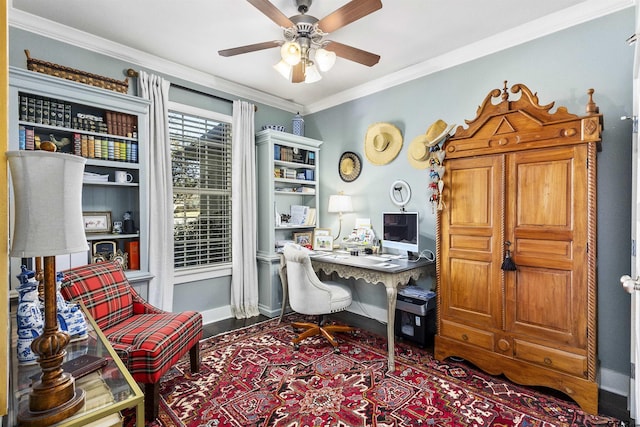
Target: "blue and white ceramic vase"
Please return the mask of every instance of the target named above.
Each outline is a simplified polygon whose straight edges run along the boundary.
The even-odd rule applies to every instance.
[[[17,356],[19,364],[33,364],[37,362],[38,356],[32,351],[31,346],[32,341],[43,333],[44,324],[44,320],[38,294],[38,283],[35,279],[35,273],[22,265],[22,273],[16,277],[20,280],[20,285],[17,290],[19,294],[19,299],[17,311]]]
[[[60,290],[63,277],[63,273],[58,271],[56,280],[57,288],[56,300],[57,302],[57,317],[60,330],[67,332],[70,336],[71,341],[75,341],[84,339],[88,337],[87,330],[87,323],[85,317],[78,304],[67,302],[61,294]]]
[[[304,120],[302,116],[298,113],[293,117],[292,122],[292,134],[300,136],[304,136]]]

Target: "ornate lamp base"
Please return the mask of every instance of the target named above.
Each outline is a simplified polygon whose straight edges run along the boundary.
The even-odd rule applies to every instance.
[[[32,393],[29,398],[29,403],[25,402],[19,409],[17,420],[19,426],[32,427],[40,427],[52,425],[69,417],[79,411],[85,403],[85,392],[80,389],[75,389],[75,384],[73,379],[69,374],[64,373],[61,378],[64,383],[55,390],[48,389],[44,390],[37,387],[42,385],[41,381],[35,384]],[[49,401],[49,409],[38,411],[33,408],[33,402]],[[69,391],[72,393],[71,398],[65,401],[55,402],[55,400],[64,400],[59,398],[69,396]]]
[[[44,260],[44,304],[45,318],[43,334],[34,339],[30,347],[35,354],[39,355],[38,362],[42,370],[41,378],[33,384],[32,389],[29,395],[28,405],[20,406],[17,419],[19,426],[36,427],[42,427],[54,424],[67,418],[80,410],[85,402],[85,391],[75,388],[75,381],[72,375],[63,371],[61,366],[66,353],[65,349],[70,339],[69,333],[58,330],[55,271],[55,256],[46,256]]]

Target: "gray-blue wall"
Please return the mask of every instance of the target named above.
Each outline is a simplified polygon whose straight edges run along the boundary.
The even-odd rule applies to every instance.
[[[501,88],[505,79],[509,84],[522,83],[538,94],[541,104],[553,102],[579,115],[584,112],[587,88],[595,88],[594,98],[605,118],[602,148],[598,156],[598,348],[602,368],[605,373],[601,387],[626,395],[625,378],[629,376],[630,299],[620,286],[619,277],[630,272],[631,152],[631,124],[618,118],[632,113],[632,80],[633,50],[624,41],[634,30],[634,11],[629,9],[582,25],[332,108],[305,117],[306,136],[323,140],[321,170],[321,192],[327,196],[321,203],[323,227],[338,228],[337,215],[325,213],[328,196],[342,190],[353,196],[355,213],[345,215],[343,230],[348,230],[359,216],[371,218],[374,228],[380,230],[380,212],[395,209],[388,196],[388,188],[395,179],[405,179],[411,186],[414,196],[406,209],[420,211],[421,248],[434,250],[435,216],[428,201],[428,173],[410,167],[406,159],[408,144],[438,118],[459,125],[475,117],[477,107],[491,89]],[[130,64],[10,27],[9,65],[27,68],[23,49],[30,49],[33,57],[111,77],[120,75]],[[400,128],[404,136],[404,146],[398,157],[386,166],[373,166],[364,155],[364,136],[368,126],[377,121],[392,122]],[[206,283],[183,284],[176,287],[176,309],[210,310],[229,304],[229,279],[225,277]],[[343,151],[355,151],[362,156],[363,166],[361,176],[351,184],[341,181],[338,174],[338,159]],[[385,293],[381,286],[366,286],[356,283],[355,297],[367,307],[386,308]],[[228,104],[172,89],[172,100],[231,114]],[[291,114],[268,106],[260,105],[256,117],[256,129],[267,123],[290,124]],[[177,83],[214,93],[216,92],[165,76]]]
[[[423,78],[305,117],[306,136],[324,140],[322,151],[321,192],[327,196],[341,190],[353,196],[354,214],[345,215],[343,226],[349,229],[357,217],[370,217],[375,229],[380,230],[382,211],[394,209],[387,192],[393,180],[404,179],[411,185],[413,196],[406,210],[418,210],[421,215],[420,230],[422,247],[432,249],[435,232],[435,216],[428,201],[428,172],[411,168],[407,160],[407,149],[412,139],[422,133],[437,119],[461,125],[475,118],[477,108],[491,90],[503,88],[503,81],[508,79],[508,86],[521,82],[538,94],[541,106],[555,101],[555,107],[564,106],[574,114],[584,115],[588,88],[595,88],[594,98],[604,116],[603,149],[598,155],[598,263],[598,349],[601,367],[624,375],[629,375],[630,297],[621,288],[619,277],[630,272],[631,206],[631,122],[620,120],[620,116],[632,114],[632,81],[633,49],[624,42],[634,31],[634,12],[629,9]],[[369,125],[379,121],[390,122],[401,128],[405,143],[398,157],[388,165],[376,166],[368,162],[364,154],[364,136]],[[340,156],[345,150],[359,153],[363,161],[362,173],[356,181],[347,184],[340,179],[337,164]],[[325,214],[326,226],[337,228],[337,215]],[[379,292],[377,304],[384,306],[384,292]],[[320,209],[326,212],[327,200],[323,200]]]

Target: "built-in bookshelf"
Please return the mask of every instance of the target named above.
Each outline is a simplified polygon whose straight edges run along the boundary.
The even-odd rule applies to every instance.
[[[129,95],[10,66],[9,75],[9,150],[38,150],[41,143],[53,143],[58,151],[86,158],[82,200],[85,214],[109,218],[105,228],[94,232],[87,230],[87,238],[90,249],[85,253],[57,257],[56,265],[59,270],[105,259],[115,259],[126,264],[128,278],[133,281],[144,281],[149,279],[147,256],[148,238],[147,164],[144,160],[147,140],[148,112],[148,101]],[[12,286],[16,284],[14,277],[23,260],[11,259]],[[128,177],[124,182],[116,180],[116,170]]]
[[[319,157],[321,141],[273,130],[264,130],[256,134],[258,229],[258,242],[259,308],[262,314],[272,317],[279,315],[282,301],[281,285],[278,271],[280,260],[279,251],[285,242],[293,241],[295,236],[311,235],[319,222]]]

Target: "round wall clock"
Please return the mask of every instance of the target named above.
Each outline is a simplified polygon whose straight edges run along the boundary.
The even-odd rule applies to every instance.
[[[411,197],[411,190],[409,185],[406,181],[402,180],[397,180],[392,183],[390,188],[389,193],[391,200],[397,207],[403,208],[409,201]]]
[[[360,158],[356,153],[352,152],[345,152],[341,155],[338,167],[338,171],[340,176],[343,181],[347,182],[351,182],[358,178],[360,174],[361,170],[361,162]]]

